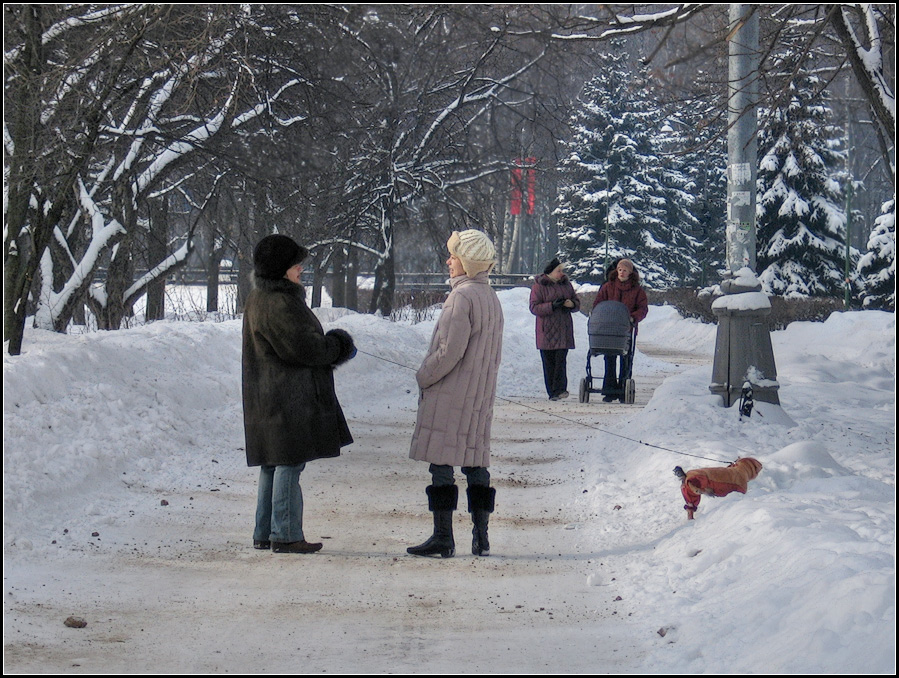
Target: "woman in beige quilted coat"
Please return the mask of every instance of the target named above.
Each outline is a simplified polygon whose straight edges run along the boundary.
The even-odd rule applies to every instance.
[[[468,481],[468,506],[473,522],[472,552],[476,555],[490,555],[487,531],[488,518],[494,507],[495,489],[489,486],[490,436],[497,377],[501,355],[503,316],[500,303],[489,282],[489,273],[495,262],[495,249],[488,237],[480,231],[470,229],[453,233],[448,242],[451,291],[444,305],[427,354],[416,376],[420,390],[418,414],[410,455],[412,459],[429,462],[433,482],[426,490],[434,522],[434,533],[425,543],[406,549],[409,554],[453,556],[455,552],[452,524],[453,511],[457,508],[458,493],[453,474],[453,466],[460,466]]]

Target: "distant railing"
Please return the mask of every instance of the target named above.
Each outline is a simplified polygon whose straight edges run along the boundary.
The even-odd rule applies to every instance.
[[[446,288],[447,273],[396,273],[396,289],[403,290]],[[534,276],[530,274],[503,274],[491,273],[490,277],[491,285],[497,288],[504,289],[522,286],[529,286]],[[367,277],[372,274],[366,274]]]
[[[396,273],[396,290],[425,290],[446,288],[447,273],[404,273]],[[167,276],[168,284],[193,285],[206,285],[208,276],[206,270],[198,267],[184,267]],[[533,274],[502,274],[492,273],[489,277],[494,288],[505,289],[522,286],[529,286],[533,279]],[[218,279],[220,284],[236,284],[238,280],[238,269],[231,267],[222,267],[219,271]],[[360,288],[370,287],[374,277],[374,273],[362,273],[357,276]],[[98,269],[94,276],[95,282],[104,282],[106,278],[106,269]],[[312,271],[303,271],[302,281],[305,286],[313,283]],[[327,285],[331,276],[327,273],[325,280]],[[146,271],[136,271],[137,277]]]
[[[166,283],[186,285],[207,285],[208,275],[206,269],[196,267],[180,268],[166,276]],[[238,270],[234,268],[221,267],[218,278],[221,284],[236,284],[238,280]],[[105,282],[107,277],[107,269],[99,268],[94,272],[93,279],[95,283]],[[134,275],[136,279],[147,273],[146,269],[136,269]]]

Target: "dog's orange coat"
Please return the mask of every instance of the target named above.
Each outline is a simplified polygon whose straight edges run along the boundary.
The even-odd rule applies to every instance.
[[[697,469],[686,472],[686,476],[683,480],[681,489],[686,503],[685,508],[688,513],[688,518],[693,520],[693,514],[700,502],[701,495],[722,497],[732,492],[746,493],[748,482],[757,477],[762,468],[762,464],[754,458],[747,457],[738,459],[727,467]]]

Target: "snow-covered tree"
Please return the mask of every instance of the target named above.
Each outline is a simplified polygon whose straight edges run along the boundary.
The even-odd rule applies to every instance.
[[[104,112],[132,93],[116,86],[138,51],[138,46],[151,26],[158,24],[166,10],[146,5],[4,5],[5,58],[4,157],[4,339],[9,341],[9,354],[19,354],[27,312],[33,312],[32,286],[40,273],[48,274],[44,256],[52,241],[66,240],[68,223],[81,194],[79,181],[99,143]],[[96,254],[116,237],[116,228],[89,221],[91,249]],[[82,270],[83,283],[75,284],[82,291],[90,282]],[[51,273],[53,284],[64,283]]]
[[[890,166],[893,183],[895,188],[895,133],[896,127],[895,104],[895,67],[891,75],[885,63],[889,64],[889,55],[885,59],[884,51],[895,45],[895,4],[859,4],[844,3],[833,5],[829,14],[830,23],[843,46],[847,58],[876,120],[877,133],[885,140],[881,145],[885,163]]]
[[[896,273],[895,226],[895,200],[891,200],[883,204],[881,216],[876,220],[867,244],[868,251],[858,262],[857,272],[862,290],[862,303],[864,308],[895,310]]]
[[[547,59],[548,50],[544,42],[524,38],[517,29],[535,21],[542,10],[532,13],[498,6],[377,5],[347,7],[344,25],[358,42],[355,66],[360,74],[353,95],[352,119],[341,148],[346,172],[342,204],[333,217],[342,233],[318,242],[318,246],[350,246],[376,256],[374,287],[369,310],[390,314],[395,282],[397,225],[413,220],[422,200],[438,201],[448,208],[464,212],[470,195],[482,180],[495,172],[507,176],[510,155],[485,152],[485,146],[495,151],[496,145],[490,135],[478,134],[496,109],[516,110],[533,95],[519,90],[523,76]],[[357,235],[349,238],[349,226],[355,227]]]
[[[266,77],[254,82],[251,69],[259,64],[246,48],[265,28],[246,7],[122,5],[95,6],[30,6],[13,14],[9,36],[24,38],[7,50],[7,88],[15,94],[15,110],[4,130],[10,174],[11,212],[6,213],[5,262],[16,274],[16,283],[7,298],[5,336],[11,337],[10,352],[16,350],[33,281],[39,281],[35,324],[63,332],[75,306],[87,298],[101,327],[116,329],[147,286],[186,261],[193,245],[190,236],[167,244],[164,256],[148,263],[148,273],[136,280],[134,257],[139,238],[146,239],[148,202],[183,187],[205,162],[188,160],[210,150],[214,140],[251,127],[258,118],[267,117],[273,126],[292,124],[301,117],[285,113],[280,101],[307,83],[298,76],[299,65],[280,70],[273,59],[265,60]],[[94,274],[103,263],[108,271],[102,284],[93,286]],[[208,196],[197,192],[193,197],[200,206]],[[220,172],[212,171],[212,185]]]
[[[558,209],[560,251],[570,264],[572,277],[584,280],[601,280],[608,262],[625,256],[634,260],[647,284],[656,287],[665,287],[681,283],[699,269],[694,254],[696,241],[684,231],[695,223],[687,208],[692,199],[687,189],[688,181],[676,168],[666,164],[656,143],[661,123],[659,109],[648,92],[646,69],[639,66],[629,67],[626,54],[619,43],[613,43],[611,50],[605,54],[597,75],[584,88],[572,123],[573,135],[561,167],[567,179],[560,190]]]
[[[671,219],[684,224],[683,229],[699,243],[696,256],[698,270],[692,273],[684,282],[705,286],[725,264],[725,226],[727,183],[726,169],[727,165],[726,137],[723,132],[724,122],[712,106],[691,98],[677,104],[661,137],[667,161],[673,170],[668,176],[680,185],[680,190],[675,192],[669,203],[678,212]]]
[[[890,151],[895,143],[895,74],[889,69],[890,51],[895,43],[895,4],[871,4],[835,3],[826,5],[790,3],[776,5],[746,4],[748,12],[772,11],[777,23],[761,51],[764,56],[777,54],[779,42],[800,37],[805,54],[815,50],[834,54],[842,65],[851,69],[873,114],[878,133],[886,141],[882,146],[885,163],[892,169],[892,179],[895,184],[895,162]],[[686,22],[701,25],[703,32],[712,32],[713,38],[699,47],[686,43],[687,51],[705,58],[715,41],[723,43],[730,38],[730,30],[715,20],[714,13],[727,12],[727,4],[692,4],[650,6],[654,11],[647,12],[646,5],[587,5],[573,6],[574,15],[566,30],[553,34],[552,39],[568,42],[583,41],[608,41],[618,35],[632,35],[644,31],[667,28],[660,44],[671,42],[671,26]],[[581,8],[590,8],[585,14]]]
[[[843,132],[832,124],[827,94],[818,77],[800,72],[787,81],[783,106],[762,111],[760,118],[757,217],[757,259],[760,279],[767,292],[788,297],[842,295],[845,275],[845,221],[840,180],[844,168],[845,152],[840,148]],[[785,70],[792,72],[793,68],[785,61]]]

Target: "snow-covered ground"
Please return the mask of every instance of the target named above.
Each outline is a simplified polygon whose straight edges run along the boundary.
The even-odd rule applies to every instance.
[[[339,459],[311,463],[303,477],[307,537],[326,544],[315,556],[282,556],[250,549],[256,473],[244,465],[240,400],[240,322],[158,322],[129,330],[70,335],[28,331],[21,357],[4,356],[4,653],[6,672],[675,673],[895,673],[895,317],[881,312],[837,313],[823,323],[795,323],[773,336],[782,407],[759,404],[750,419],[720,405],[708,389],[716,328],[681,319],[671,307],[653,307],[641,328],[635,371],[639,398],[636,406],[545,401],[526,288],[500,292],[507,320],[491,468],[498,491],[488,559],[467,555],[465,511],[457,515],[457,557],[448,560],[407,557],[404,549],[430,534],[425,501],[426,466],[407,459],[416,401],[413,372],[426,348],[434,320],[414,325],[328,308],[317,311],[327,327],[341,327],[353,334],[361,353],[336,373],[338,392],[357,441]],[[703,499],[695,521],[687,522],[673,466],[709,466],[751,454],[765,466],[746,494]],[[572,394],[584,372],[584,351],[578,347],[568,358]],[[85,618],[85,628],[63,626],[69,614]],[[576,315],[576,336],[586,338],[586,318]]]

